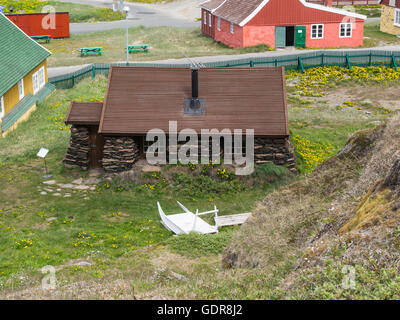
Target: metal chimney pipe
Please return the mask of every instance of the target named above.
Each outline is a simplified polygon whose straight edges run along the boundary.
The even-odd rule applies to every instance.
[[[193,99],[197,99],[199,94],[198,91],[198,69],[192,69],[192,97]]]
[[[192,109],[196,109],[200,108],[201,104],[199,98],[198,99],[199,94],[198,85],[198,69],[196,68],[192,68],[192,97],[190,102],[190,106]]]

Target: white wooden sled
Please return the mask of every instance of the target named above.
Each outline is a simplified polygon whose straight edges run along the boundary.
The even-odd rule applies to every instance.
[[[187,234],[191,232],[197,232],[203,234],[218,233],[218,227],[241,224],[245,222],[250,215],[250,213],[238,214],[226,216],[218,216],[218,209],[214,205],[214,210],[203,212],[199,212],[197,208],[196,213],[192,212],[185,207],[177,200],[178,205],[184,210],[184,213],[170,215],[166,215],[162,209],[159,202],[157,202],[158,208],[162,223],[167,229],[176,234]],[[198,216],[204,215],[206,214],[214,214],[215,225],[212,226]]]

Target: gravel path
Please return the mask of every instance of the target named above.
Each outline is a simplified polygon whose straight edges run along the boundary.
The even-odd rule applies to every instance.
[[[136,27],[141,25],[147,27],[167,26],[185,28],[200,27],[200,21],[196,21],[196,18],[200,17],[200,10],[197,5],[203,0],[183,0],[165,4],[156,4],[136,3],[126,2],[126,5],[130,7],[128,18],[129,27]],[[126,28],[126,20],[119,21],[86,23],[70,23],[70,30],[71,34],[77,34],[122,28]],[[62,2],[68,2],[80,4],[86,4],[106,8],[112,8],[113,0],[59,0]]]

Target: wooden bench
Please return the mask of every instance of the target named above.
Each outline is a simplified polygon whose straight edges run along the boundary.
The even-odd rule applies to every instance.
[[[41,35],[39,36],[31,36],[32,39],[38,42],[41,41],[46,41],[44,42],[49,43],[51,39],[51,36],[49,35]]]
[[[89,54],[90,53],[92,53],[100,55],[102,54],[102,47],[89,47],[85,48],[79,48],[78,51],[79,51],[81,56],[85,56]]]
[[[142,44],[138,45],[128,45],[128,51],[129,53],[136,52],[148,52],[150,49],[148,44]]]

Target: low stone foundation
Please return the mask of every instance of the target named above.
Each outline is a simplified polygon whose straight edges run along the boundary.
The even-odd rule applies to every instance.
[[[130,170],[135,162],[139,159],[140,155],[139,145],[134,137],[104,137],[105,141],[104,150],[104,154],[102,162],[104,170],[109,173],[120,172]]]
[[[296,164],[296,159],[293,147],[288,138],[266,138],[256,137],[254,143],[254,156],[256,164],[273,163],[277,165],[286,165],[291,172],[297,173]]]
[[[102,165],[104,169],[107,173],[116,173],[130,170],[141,155],[139,137],[122,137],[106,136],[104,139],[104,145]],[[296,160],[293,148],[288,138],[271,138],[255,137],[254,144],[254,154],[255,164],[273,163],[277,165],[285,165],[292,173],[297,173],[296,166]],[[63,160],[66,166],[76,166],[86,170],[89,168],[89,131],[87,127],[81,126],[73,126],[71,129],[71,138],[68,150]],[[223,156],[223,145],[221,151],[218,155]],[[197,150],[201,150],[200,144]],[[213,149],[210,144],[210,151]],[[178,150],[182,146],[178,145]]]
[[[89,142],[89,129],[84,126],[71,126],[71,134],[70,143],[66,154],[63,159],[63,161],[66,167],[79,167],[85,170],[89,169],[89,153],[90,149]]]

